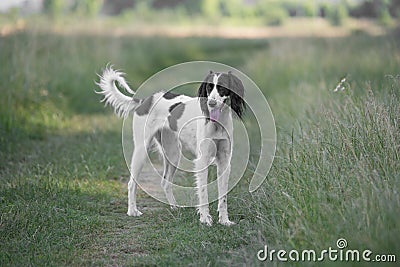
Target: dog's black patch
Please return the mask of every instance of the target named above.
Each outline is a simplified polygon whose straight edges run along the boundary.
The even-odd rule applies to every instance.
[[[175,93],[170,92],[166,92],[163,96],[163,98],[167,99],[168,100],[172,99],[180,95]]]
[[[179,102],[174,104],[169,108],[170,115],[168,116],[168,120],[170,128],[174,131],[177,131],[178,129],[177,124],[177,120],[181,117],[183,113],[185,108],[185,104],[181,103],[183,102]]]
[[[135,98],[133,97],[132,99],[133,103],[137,104],[140,103],[141,99]]]
[[[153,100],[153,96],[148,96],[150,97],[145,98],[142,102],[135,110],[136,114],[140,116],[142,116],[148,114],[152,105]]]
[[[174,104],[169,107],[169,112],[172,113],[175,108],[181,104],[182,104],[182,102],[178,102]]]

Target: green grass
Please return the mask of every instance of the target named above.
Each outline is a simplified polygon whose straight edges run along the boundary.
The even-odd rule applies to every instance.
[[[343,38],[286,38],[263,40],[234,40],[198,38],[173,39],[169,38],[117,37],[53,34],[29,31],[0,37],[0,92],[0,178],[0,266],[42,265],[162,265],[260,265],[255,255],[265,244],[276,249],[326,249],[342,237],[346,238],[351,249],[370,249],[376,253],[399,253],[400,209],[400,129],[400,82],[398,76],[400,61],[400,43],[395,36],[372,37],[367,35],[356,35]],[[121,143],[121,121],[99,103],[99,97],[93,91],[97,74],[109,61],[125,71],[132,87],[137,87],[148,77],[165,67],[190,60],[212,60],[232,65],[249,75],[259,86],[267,97],[274,113],[278,131],[277,154],[270,173],[261,188],[253,194],[247,192],[249,174],[245,177],[229,196],[230,218],[239,224],[229,228],[217,225],[210,228],[200,225],[194,209],[187,208],[174,211],[139,192],[138,206],[145,214],[139,218],[131,218],[125,215],[127,205],[126,184],[129,174],[123,159]],[[343,76],[347,76],[344,91],[334,93],[333,89]],[[216,204],[212,203],[212,215],[216,218]]]

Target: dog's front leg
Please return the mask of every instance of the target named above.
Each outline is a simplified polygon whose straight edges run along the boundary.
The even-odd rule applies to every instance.
[[[227,208],[227,198],[228,184],[230,172],[231,167],[229,163],[227,164],[219,164],[217,165],[218,193],[218,202],[219,222],[220,224],[228,226],[235,224],[235,223],[229,220]]]
[[[197,194],[199,201],[199,205],[197,209],[197,210],[200,215],[200,222],[210,226],[212,225],[212,218],[210,214],[210,211],[208,207],[208,200],[207,181],[208,173],[207,162],[206,164],[203,156],[202,158],[197,160],[196,165],[196,186]]]
[[[200,222],[210,226],[212,225],[212,218],[210,214],[209,213],[208,198],[207,183],[208,172],[208,168],[204,168],[206,169],[199,171],[196,173],[197,193],[199,201],[198,212],[200,216]]]
[[[229,183],[229,179],[231,168],[231,151],[230,144],[229,140],[222,140],[218,142],[217,162],[217,171],[218,193],[218,202],[219,222],[220,224],[228,226],[235,224],[235,223],[229,220],[227,206],[227,195]]]

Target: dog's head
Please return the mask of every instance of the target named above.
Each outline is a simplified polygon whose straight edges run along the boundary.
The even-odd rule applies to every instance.
[[[244,95],[244,87],[241,80],[230,72],[226,73],[215,73],[211,70],[210,72],[200,86],[198,92],[198,96],[200,100],[200,105],[204,115],[207,117],[207,122],[210,120],[214,122],[218,121],[222,111],[225,106],[229,106],[236,114],[241,119],[245,108]]]

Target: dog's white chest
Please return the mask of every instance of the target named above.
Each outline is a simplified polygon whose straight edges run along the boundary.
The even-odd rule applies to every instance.
[[[205,138],[216,139],[229,139],[229,136],[226,128],[222,125],[218,123],[214,122],[210,122],[206,125],[205,130]]]

